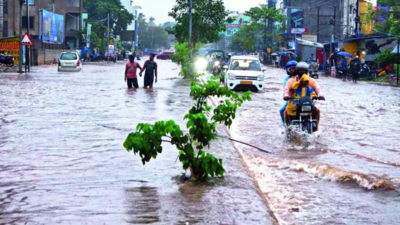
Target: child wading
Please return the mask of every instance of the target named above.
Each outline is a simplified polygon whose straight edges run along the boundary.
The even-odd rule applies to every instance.
[[[138,88],[137,71],[136,73],[137,69],[140,69],[142,72],[142,69],[140,65],[138,63],[134,62],[134,57],[133,55],[129,55],[129,61],[126,65],[125,76],[125,81],[127,82],[128,88],[132,88],[133,87]]]
[[[142,75],[143,70],[147,70],[145,71],[144,82],[144,88],[150,87],[148,88],[153,88],[154,77],[155,75],[155,81],[157,84],[157,64],[158,63],[154,62],[154,54],[150,54],[150,60],[148,60],[146,61],[140,74],[141,77]]]

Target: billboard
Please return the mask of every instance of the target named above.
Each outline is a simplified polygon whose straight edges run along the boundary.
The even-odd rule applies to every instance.
[[[44,42],[57,43],[63,43],[64,41],[64,23],[65,25],[64,19],[64,15],[61,15],[50,12],[46,10],[43,10],[42,27],[42,41]]]
[[[6,38],[0,39],[0,51],[4,51],[6,55],[15,57],[15,64],[19,64],[19,50],[20,38],[18,37],[10,37]]]
[[[125,30],[127,31],[122,31],[121,34],[121,41],[125,41],[130,42],[134,41],[135,37],[135,31],[131,30]]]
[[[307,34],[308,30],[307,27],[304,27],[300,28],[291,28],[290,33],[293,34],[301,34],[299,35],[303,34]]]
[[[291,8],[289,12],[290,14],[289,19],[290,17],[290,27],[295,28],[302,28],[304,25],[304,11],[301,9],[299,9]]]

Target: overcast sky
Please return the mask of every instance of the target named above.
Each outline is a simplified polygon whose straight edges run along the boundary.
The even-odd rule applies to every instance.
[[[156,19],[154,23],[158,24],[174,20],[172,19],[174,18],[168,17],[168,13],[176,2],[175,0],[134,0],[134,5],[142,6],[140,7],[142,8],[139,12],[143,13],[147,18],[153,17]],[[266,4],[267,0],[224,0],[226,9],[230,11],[238,11],[242,13],[253,7],[259,6],[259,4]],[[130,5],[131,0],[120,0],[127,8],[132,8]],[[376,5],[376,0],[371,0],[369,1]]]
[[[134,5],[141,6],[142,10],[138,12],[142,12],[147,18],[154,17],[156,24],[162,23],[174,20],[172,19],[174,18],[168,17],[168,13],[176,2],[175,0],[134,0]],[[253,7],[259,6],[260,3],[266,4],[266,0],[224,0],[226,9],[230,11],[235,11],[244,12]],[[130,7],[130,0],[120,0],[127,8]]]

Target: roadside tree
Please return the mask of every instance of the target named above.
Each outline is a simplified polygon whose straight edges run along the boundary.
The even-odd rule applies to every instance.
[[[192,28],[193,26],[192,35],[192,46],[188,46],[193,48],[198,42],[205,43],[217,42],[220,39],[219,32],[226,30],[225,21],[228,14],[225,8],[223,0],[193,0]],[[190,1],[188,0],[176,0],[176,4],[168,14],[178,23],[174,27],[170,28],[167,28],[167,31],[175,36],[178,42],[188,42],[189,36],[189,12],[188,12]]]

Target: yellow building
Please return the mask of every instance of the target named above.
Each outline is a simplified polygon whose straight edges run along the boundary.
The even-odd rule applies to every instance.
[[[371,3],[364,0],[360,0],[359,5],[359,12],[361,24],[361,32],[364,34],[369,34],[373,33],[374,27],[374,21],[371,21],[373,20],[369,18],[368,14],[371,14],[373,9],[372,10],[372,5]]]

